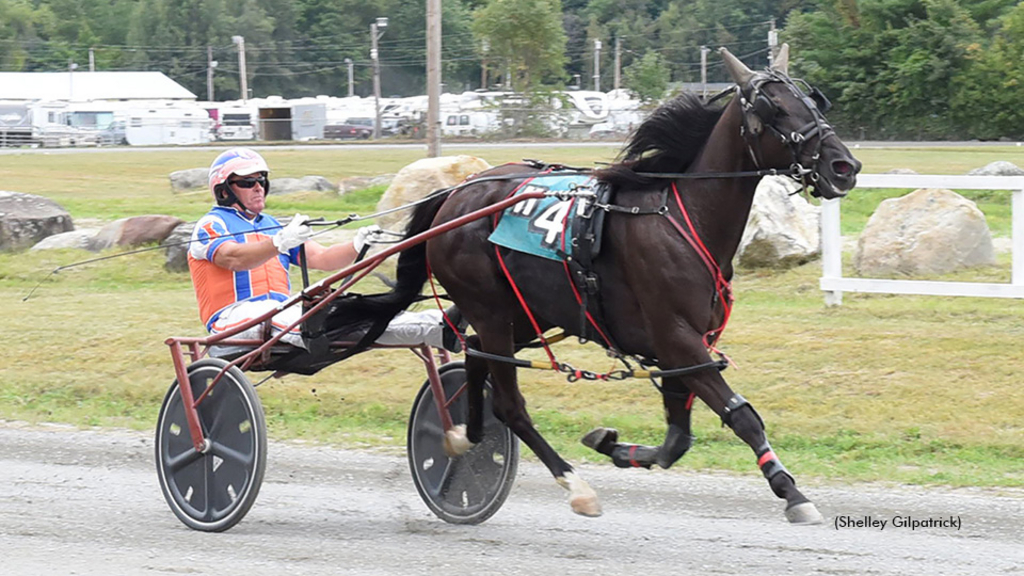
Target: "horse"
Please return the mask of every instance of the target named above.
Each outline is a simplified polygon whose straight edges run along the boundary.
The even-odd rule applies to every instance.
[[[456,457],[481,442],[485,380],[490,376],[494,413],[535,453],[569,495],[572,511],[585,516],[599,516],[602,510],[595,491],[545,440],[532,422],[517,383],[516,365],[508,361],[526,343],[534,342],[547,329],[560,326],[569,334],[595,339],[600,331],[621,352],[660,368],[667,430],[661,446],[643,446],[619,442],[617,431],[600,427],[585,436],[583,443],[610,457],[617,466],[670,467],[691,448],[691,404],[698,397],[753,450],[757,464],[775,496],[786,501],[785,516],[793,524],[821,523],[823,519],[814,504],[796,488],[796,481],[769,445],[762,420],[750,402],[729,388],[711,354],[730,309],[733,264],[759,179],[767,173],[789,173],[819,198],[839,198],[853,188],[861,166],[826,121],[827,100],[815,89],[788,76],[788,46],[784,46],[771,67],[755,73],[723,47],[719,51],[735,84],[734,96],[726,103],[684,94],[656,109],[631,135],[616,163],[596,172],[596,179],[614,189],[618,209],[606,213],[601,251],[591,263],[599,283],[601,323],[581,324],[580,301],[560,262],[493,246],[488,240],[494,221],[487,217],[451,230],[400,253],[395,287],[372,307],[372,296],[362,300],[364,316],[372,308],[378,330],[395,313],[419,298],[430,270],[476,333],[468,337],[466,367],[469,407],[467,422],[448,431],[444,449]],[[541,167],[506,165],[490,169],[418,206],[408,223],[407,238],[506,198],[532,173],[541,174]]]

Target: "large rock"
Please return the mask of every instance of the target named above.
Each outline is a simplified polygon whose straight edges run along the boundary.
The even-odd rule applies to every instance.
[[[902,197],[883,201],[869,219],[858,241],[853,263],[858,273],[867,276],[899,274],[938,274],[950,272],[961,268],[994,263],[994,250],[991,236],[984,215],[973,202],[950,190],[934,189],[920,189]]]
[[[73,222],[69,213],[56,203],[44,197],[16,192],[0,191],[0,251],[14,251],[31,247],[44,238],[57,234],[73,230]]]
[[[383,185],[387,186],[391,184],[395,176],[394,174],[386,174],[371,177],[369,176],[355,176],[342,179],[339,183],[338,188],[339,196],[355,191],[377,186]]]
[[[785,268],[803,264],[819,256],[821,248],[820,229],[820,208],[809,203],[801,196],[794,193],[800,190],[800,185],[791,179],[784,177],[764,177],[755,194],[751,211],[738,252],[740,265],[749,267]]]
[[[377,211],[387,210],[416,201],[436,190],[453,186],[461,182],[468,176],[485,170],[491,167],[486,161],[476,157],[465,155],[421,159],[401,169],[376,206]],[[377,218],[377,223],[383,228],[398,231],[404,230],[411,211],[404,210]]]
[[[983,175],[1006,176],[1015,176],[1024,175],[1024,170],[1012,163],[1007,161],[996,161],[989,164],[984,167],[970,170],[967,175]]]
[[[73,249],[89,250],[92,244],[93,239],[99,230],[94,228],[89,228],[85,229],[78,229],[53,235],[45,238],[30,248],[32,250]]]
[[[208,176],[209,172],[209,168],[193,168],[172,172],[169,176],[171,186],[173,191],[186,191],[201,188],[207,188],[209,184]]]
[[[167,271],[174,272],[189,272],[187,256],[189,248],[188,242],[190,239],[196,222],[183,222],[173,229],[170,235],[165,238],[164,243],[167,246],[165,250],[165,262],[164,266]]]
[[[90,242],[89,249],[95,251],[101,251],[115,246],[130,247],[140,246],[145,244],[163,242],[174,229],[184,221],[178,218],[164,215],[148,215],[120,219],[110,223],[100,229]]]
[[[333,192],[338,190],[332,183],[322,176],[305,176],[301,178],[278,178],[270,180],[270,194],[286,194],[306,191]]]

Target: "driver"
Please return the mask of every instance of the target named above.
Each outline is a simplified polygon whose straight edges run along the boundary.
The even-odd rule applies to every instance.
[[[380,229],[377,225],[360,228],[352,242],[324,246],[312,239],[307,215],[296,214],[284,228],[274,217],[263,213],[269,188],[268,165],[258,153],[248,148],[235,148],[224,152],[215,159],[209,169],[209,186],[217,205],[195,224],[188,256],[189,268],[199,307],[201,321],[211,334],[222,332],[264,314],[290,297],[289,265],[300,263],[300,246],[304,246],[308,268],[331,271],[351,265]],[[440,309],[418,312],[404,312],[395,317],[377,343],[391,345],[412,345],[425,344],[458,353],[461,349],[460,340],[444,321]],[[290,306],[273,317],[272,330],[275,335],[301,317],[301,306]],[[297,327],[281,338],[288,344],[305,347]],[[237,338],[261,339],[261,324],[237,334]],[[457,312],[448,312],[457,318]]]

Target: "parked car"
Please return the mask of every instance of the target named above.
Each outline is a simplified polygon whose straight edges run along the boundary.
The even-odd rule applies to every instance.
[[[106,128],[97,133],[97,138],[99,146],[122,145],[127,145],[125,121],[114,121]]]
[[[328,124],[324,126],[324,137],[328,139],[367,139],[371,137],[373,133],[374,120],[371,118],[356,118],[347,118],[342,124]]]

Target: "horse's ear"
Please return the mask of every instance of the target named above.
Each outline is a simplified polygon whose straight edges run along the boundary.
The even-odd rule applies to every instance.
[[[788,43],[783,43],[772,64],[772,68],[788,75],[789,51]]]
[[[751,70],[730,52],[725,47],[721,47],[719,51],[725,63],[727,69],[730,75],[737,84],[744,87],[754,75],[754,72]]]

